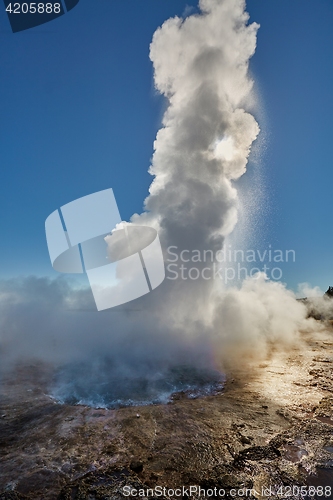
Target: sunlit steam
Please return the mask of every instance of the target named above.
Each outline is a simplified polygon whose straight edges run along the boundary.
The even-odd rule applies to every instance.
[[[218,141],[216,141],[214,146],[214,150],[213,151],[216,158],[220,158],[222,160],[228,161],[232,161],[235,157],[237,153],[237,151],[235,147],[234,142],[232,137],[226,137]]]

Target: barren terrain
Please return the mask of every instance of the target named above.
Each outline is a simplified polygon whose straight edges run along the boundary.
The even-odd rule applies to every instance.
[[[301,498],[297,488],[284,490],[287,486],[322,485],[333,485],[333,330],[328,326],[328,330],[302,334],[304,347],[285,352],[275,351],[269,360],[241,369],[230,369],[226,386],[222,394],[190,400],[180,393],[169,404],[122,408],[117,410],[94,409],[82,406],[59,405],[46,393],[50,374],[40,365],[31,365],[3,378],[1,387],[0,418],[0,499],[86,500],[123,498],[123,485],[129,485],[136,489],[159,486],[174,488],[181,486],[199,485],[203,488],[224,488],[226,498],[244,498],[243,488],[252,489],[245,496],[255,498]]]

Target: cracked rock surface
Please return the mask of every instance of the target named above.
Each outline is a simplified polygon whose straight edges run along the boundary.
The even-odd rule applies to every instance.
[[[59,405],[47,395],[47,387],[51,372],[44,367],[37,365],[22,367],[2,380],[0,400],[0,499],[85,500],[124,499],[124,486],[140,490],[159,486],[169,488],[197,485],[207,489],[216,487],[225,490],[224,498],[243,498],[242,489],[251,489],[246,498],[286,498],[277,495],[278,487],[332,484],[333,460],[333,331],[329,326],[326,331],[302,334],[303,345],[287,352],[274,351],[268,360],[228,371],[225,390],[220,394],[193,399],[180,397],[165,405],[120,408],[116,410],[96,409],[81,406]],[[293,499],[302,498],[296,490],[288,498]]]

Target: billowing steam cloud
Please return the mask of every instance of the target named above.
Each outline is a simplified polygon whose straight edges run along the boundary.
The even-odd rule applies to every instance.
[[[194,15],[184,20],[177,18],[169,19],[154,34],[150,54],[154,67],[155,84],[158,91],[168,99],[169,104],[155,142],[155,151],[150,171],[155,177],[145,203],[146,213],[132,218],[135,224],[145,223],[157,227],[165,248],[170,245],[176,246],[179,253],[183,249],[197,249],[200,254],[205,250],[218,251],[237,223],[237,193],[235,181],[245,173],[251,146],[260,131],[255,118],[247,110],[253,103],[253,84],[248,71],[249,61],[255,50],[258,24],[248,24],[249,17],[245,10],[245,2],[241,0],[200,0],[201,15]],[[280,284],[266,282],[264,275],[246,280],[241,289],[223,290],[219,280],[205,280],[200,273],[201,279],[168,283],[155,296],[160,316],[170,329],[179,327],[190,335],[204,331],[209,340],[215,339],[219,353],[230,359],[231,352],[244,350],[266,355],[268,343],[276,340],[292,342],[305,317],[305,308]],[[216,262],[197,262],[195,266],[210,267],[216,271]]]
[[[244,174],[251,145],[258,135],[259,127],[252,115],[244,110],[251,97],[252,81],[248,76],[248,62],[255,50],[258,24],[247,25],[248,15],[244,12],[245,2],[237,0],[203,0],[199,3],[203,14],[192,16],[184,20],[176,18],[167,21],[155,32],[150,50],[150,56],[153,63],[156,89],[168,99],[169,105],[163,119],[163,126],[159,131],[154,145],[155,151],[150,171],[155,177],[150,189],[150,194],[145,203],[146,212],[138,218],[133,216],[133,222],[143,221],[158,227],[164,243],[176,245],[182,248],[220,248],[224,237],[232,231],[237,221],[237,193],[231,182]]]
[[[20,283],[8,282],[2,284],[0,299],[1,315],[1,332],[0,357],[9,360],[25,355],[59,363],[71,363],[71,372],[60,373],[60,381],[56,392],[60,398],[71,392],[74,400],[88,401],[87,391],[101,385],[119,388],[118,392],[109,397],[131,400],[129,388],[142,380],[136,401],[154,400],[159,392],[164,394],[198,384],[204,387],[209,378],[217,383],[221,380],[216,374],[206,375],[213,368],[221,368],[221,360],[228,358],[236,362],[240,355],[266,355],[271,343],[289,343],[295,341],[299,329],[305,326],[306,307],[280,284],[268,282],[262,275],[245,281],[240,289],[224,289],[218,280],[200,278],[196,280],[168,279],[153,292],[123,307],[101,313],[94,312],[91,291],[76,289],[61,279],[52,282],[31,278]],[[251,146],[259,132],[258,123],[248,111],[253,105],[252,81],[248,72],[249,61],[255,50],[258,24],[249,24],[244,0],[200,0],[201,13],[184,19],[174,18],[167,21],[155,32],[150,50],[156,88],[169,102],[154,144],[154,153],[150,172],[154,176],[143,214],[132,216],[131,224],[152,226],[158,230],[164,250],[173,245],[180,250],[218,251],[237,223],[237,179],[245,173]],[[194,366],[202,372],[189,375],[184,367]],[[213,262],[196,264],[213,270]],[[83,364],[90,369],[75,370]],[[70,384],[77,379],[76,387]]]
[[[132,217],[132,223],[153,225],[159,232],[163,247],[175,246],[180,253],[183,249],[210,250],[215,254],[222,247],[225,236],[231,233],[237,222],[237,192],[232,183],[245,173],[251,145],[259,133],[259,127],[253,116],[244,110],[253,100],[252,89],[253,83],[248,74],[249,59],[255,52],[258,24],[248,25],[248,15],[244,10],[246,2],[230,0],[200,0],[201,15],[193,15],[184,20],[176,17],[167,21],[155,32],[150,49],[150,57],[154,66],[154,76],[156,89],[167,98],[169,105],[163,118],[163,126],[158,132],[154,146],[155,151],[150,171],[155,177],[150,187],[150,194],[145,201],[146,212]],[[214,280],[199,279],[191,282],[180,279],[176,282],[165,283],[153,299],[165,327],[173,329],[178,328],[193,335],[196,330],[207,331],[214,320],[216,302]]]

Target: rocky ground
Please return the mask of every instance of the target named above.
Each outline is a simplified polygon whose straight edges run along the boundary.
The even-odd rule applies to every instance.
[[[225,498],[286,498],[295,499],[304,498],[309,486],[333,486],[333,329],[329,326],[326,331],[303,334],[303,347],[283,352],[275,351],[267,361],[229,371],[227,384],[222,394],[190,400],[180,393],[170,404],[107,410],[76,406],[59,405],[47,395],[48,372],[39,366],[24,367],[2,381],[0,405],[0,499],[86,500],[117,499],[125,498],[123,487],[127,485],[137,490],[160,486],[168,489],[196,485],[206,490],[217,488],[216,495]],[[155,498],[172,498],[172,492],[161,490],[162,496],[154,492]],[[325,490],[317,489],[315,498],[325,498]],[[180,492],[183,498],[187,498],[187,489]],[[326,488],[327,498],[333,498]],[[192,490],[194,499],[199,495]]]

